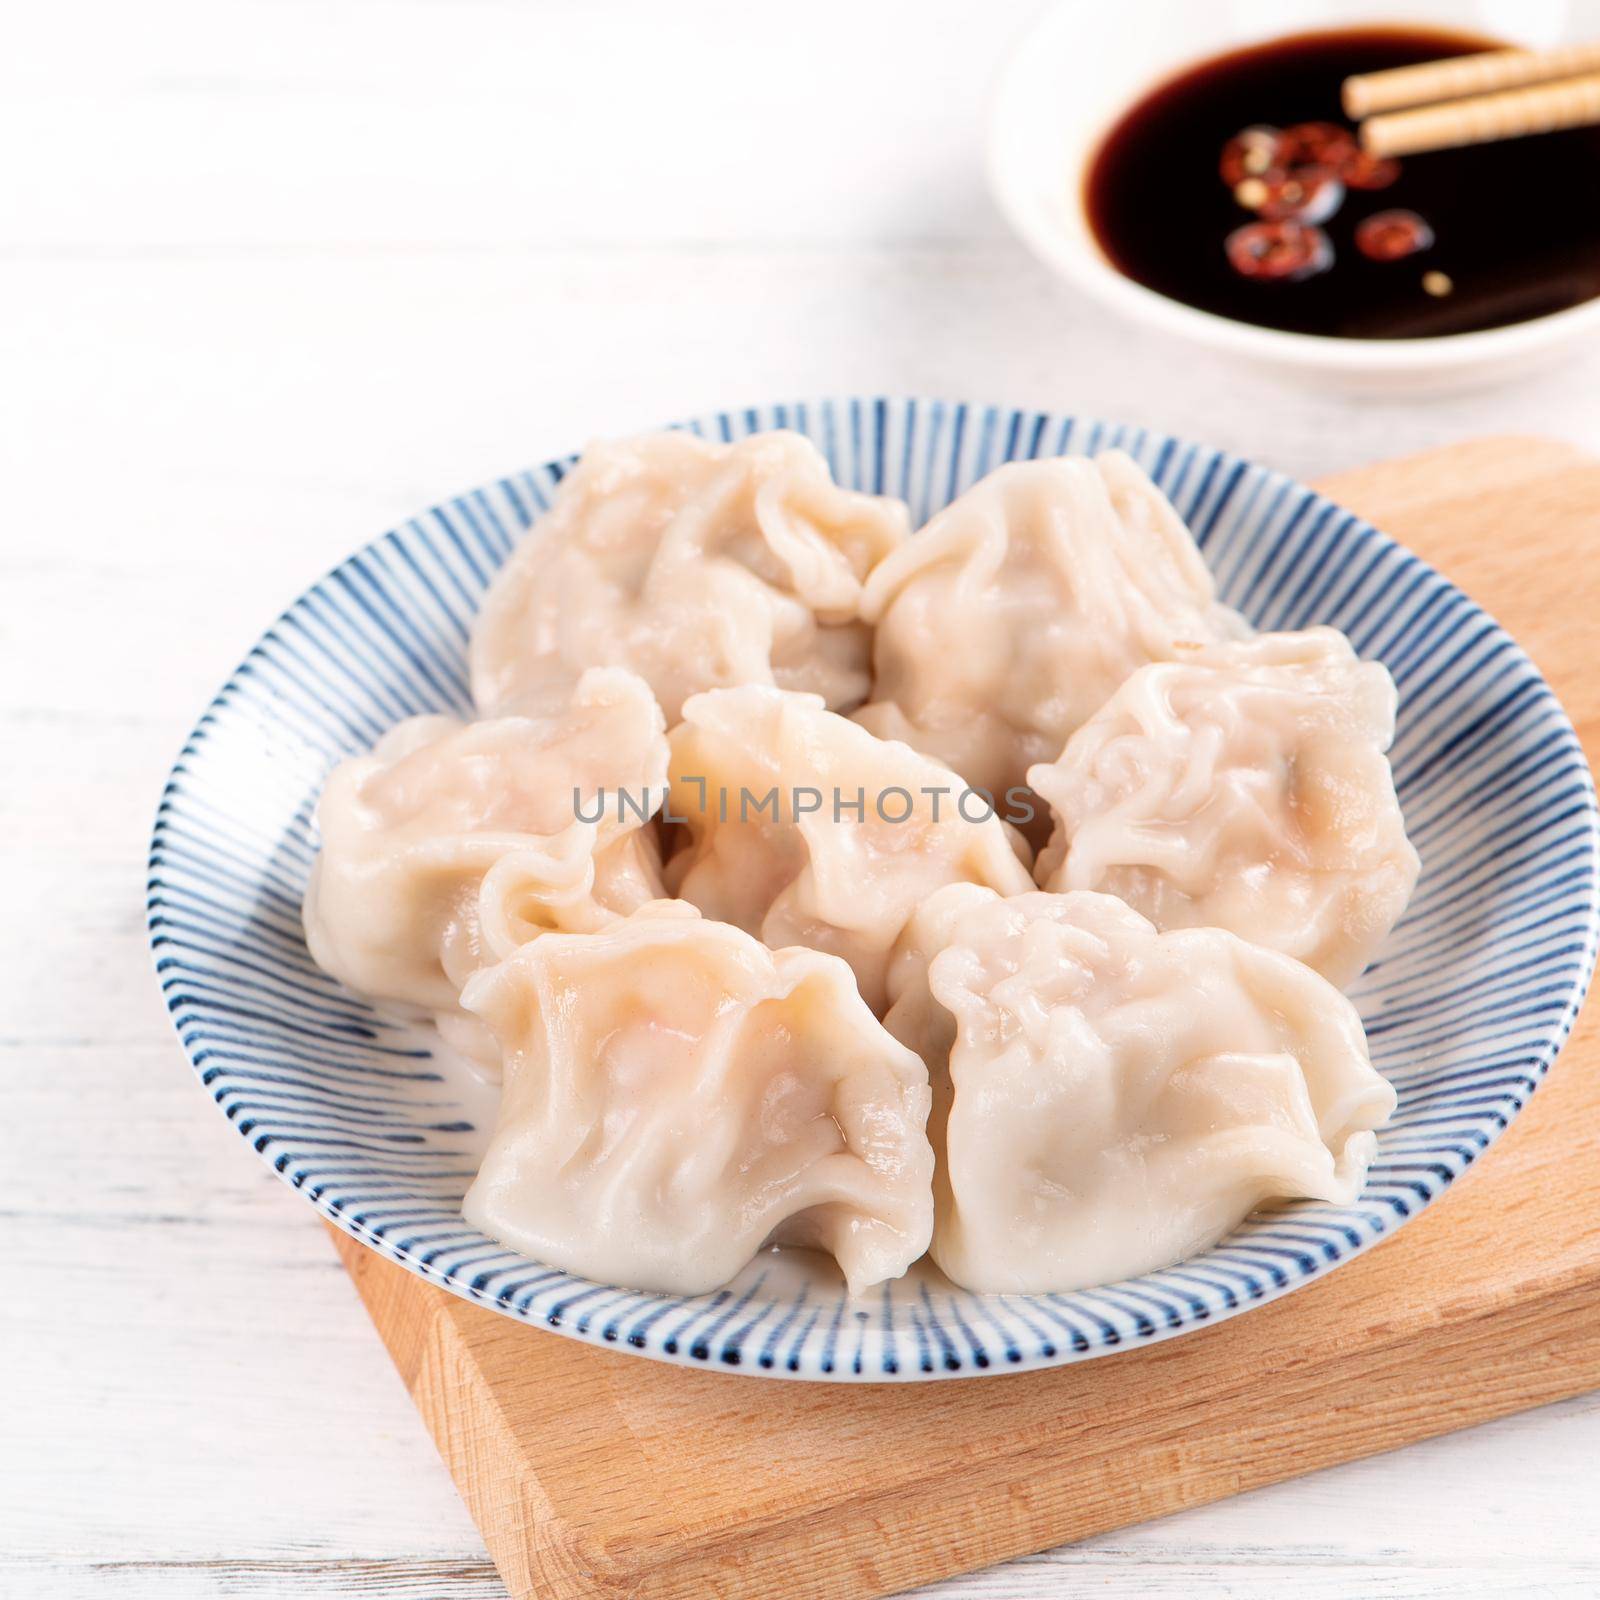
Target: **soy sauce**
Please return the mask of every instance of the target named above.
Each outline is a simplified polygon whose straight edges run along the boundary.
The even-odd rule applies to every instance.
[[[1600,296],[1600,129],[1581,129],[1403,158],[1393,182],[1375,191],[1348,190],[1336,213],[1319,224],[1333,253],[1326,269],[1291,281],[1245,277],[1228,262],[1227,238],[1254,219],[1219,175],[1220,153],[1244,129],[1325,121],[1352,127],[1340,109],[1340,86],[1349,75],[1503,47],[1498,41],[1453,32],[1411,28],[1342,30],[1290,36],[1199,63],[1140,99],[1110,131],[1090,165],[1083,196],[1092,231],[1108,260],[1127,277],[1174,300],[1236,320],[1299,333],[1357,338],[1405,338],[1463,333],[1520,322]],[[1357,231],[1374,213],[1413,212],[1433,236],[1427,248],[1397,260],[1372,260],[1357,246]]]

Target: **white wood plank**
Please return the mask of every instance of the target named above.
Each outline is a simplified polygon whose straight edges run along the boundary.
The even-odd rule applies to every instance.
[[[1034,8],[1031,0],[993,0],[983,8],[945,5],[934,18],[915,0],[812,0],[802,15],[716,0],[686,11],[641,0],[536,5],[351,3],[319,7],[260,0],[177,0],[138,9],[68,0],[28,10],[0,68],[0,142],[44,155],[7,173],[28,227],[24,240],[63,253],[233,246],[280,251],[285,244],[384,243],[431,249],[521,239],[573,242],[919,239],[1001,233],[983,197],[976,140],[990,66]]]
[[[380,1595],[383,1600],[505,1600],[506,1590],[487,1559],[365,1558],[284,1559],[231,1559],[188,1561],[29,1562],[16,1564],[7,1575],[30,1600],[138,1600],[157,1593],[165,1600],[212,1600],[223,1594],[234,1600],[282,1600],[286,1597],[328,1596],[340,1600]]]
[[[144,589],[192,579],[162,598],[193,626],[198,601],[238,606],[236,636],[360,538],[482,479],[575,447],[596,431],[621,432],[715,405],[854,389],[952,394],[1072,408],[1203,437],[1305,476],[1486,431],[1541,431],[1600,447],[1600,388],[1594,354],[1513,386],[1428,401],[1356,402],[1297,388],[1125,328],[1073,297],[1009,243],[886,249],[876,247],[593,250],[419,257],[316,255],[123,262],[0,261],[0,304],[27,310],[0,323],[0,364],[27,375],[0,394],[0,453],[20,530],[73,536],[73,560],[31,551],[24,571],[97,562]],[[253,582],[225,593],[214,578],[242,569]],[[140,591],[132,632],[157,601]]]
[[[1600,1570],[1586,1564],[1468,1573],[1421,1566],[1380,1569],[1343,1562],[1295,1566],[1278,1562],[1137,1564],[1091,1560],[1066,1564],[1040,1558],[962,1580],[959,1586],[914,1591],[917,1600],[941,1600],[956,1593],[968,1600],[1038,1600],[1041,1593],[1090,1594],[1110,1600],[1246,1600],[1259,1594],[1297,1600],[1475,1600],[1488,1593],[1510,1600],[1590,1600],[1600,1582]],[[383,1596],[385,1600],[502,1600],[506,1592],[488,1562],[351,1560],[347,1561],[251,1561],[183,1563],[106,1563],[89,1566],[28,1566],[18,1572],[32,1600],[131,1600],[157,1591],[169,1600],[209,1600],[222,1593],[239,1600],[277,1600],[286,1596]]]

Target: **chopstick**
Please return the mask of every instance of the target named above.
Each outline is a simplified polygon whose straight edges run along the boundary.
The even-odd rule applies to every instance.
[[[1542,51],[1498,50],[1350,77],[1342,84],[1342,104],[1348,116],[1364,120],[1360,132],[1363,149],[1373,157],[1389,158],[1506,139],[1600,123],[1600,45],[1600,41]]]
[[[1394,157],[1507,139],[1600,123],[1600,71],[1582,77],[1447,102],[1370,118],[1360,128],[1362,148],[1375,157]]]
[[[1379,113],[1473,95],[1482,95],[1600,71],[1600,42],[1570,45],[1543,51],[1505,49],[1354,76],[1346,80],[1341,93],[1345,114],[1357,120]]]

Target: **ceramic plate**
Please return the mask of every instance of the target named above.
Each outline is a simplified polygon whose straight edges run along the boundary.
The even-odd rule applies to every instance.
[[[317,843],[313,807],[328,770],[408,714],[470,711],[465,657],[469,624],[491,575],[549,503],[570,461],[552,463],[467,493],[382,536],[316,584],[264,634],[200,719],[163,793],[151,849],[149,923],[161,987],[194,1070],[240,1137],[329,1221],[426,1280],[538,1328],[680,1364],[808,1380],[913,1381],[1035,1368],[1086,1359],[1184,1333],[1302,1288],[1393,1233],[1443,1192],[1506,1128],[1552,1063],[1574,1017],[1594,960],[1597,921],[1595,792],[1573,728],[1530,660],[1491,618],[1425,564],[1352,514],[1281,475],[1199,445],[1079,418],[943,402],[848,398],[711,415],[686,425],[714,439],[788,426],[814,439],[843,485],[907,498],[918,523],[1004,460],[1123,447],[1141,462],[1188,520],[1227,600],[1263,629],[1331,623],[1391,670],[1400,690],[1395,779],[1424,871],[1408,914],[1354,990],[1378,1065],[1400,1094],[1363,1195],[1349,1207],[1300,1202],[1256,1213],[1219,1245],[1181,1266],[1087,1292],[973,1296],[925,1268],[852,1302],[832,1266],[802,1252],[766,1252],[718,1293],[683,1299],[593,1283],[509,1252],[464,1223],[458,1208],[492,1121],[495,1094],[439,1051],[430,1035],[353,998],[311,964],[301,936],[300,901]]]

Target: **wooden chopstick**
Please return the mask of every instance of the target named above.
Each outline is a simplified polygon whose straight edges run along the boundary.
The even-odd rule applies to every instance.
[[[1345,113],[1356,120],[1380,113],[1433,102],[1486,94],[1600,71],[1600,42],[1564,46],[1542,51],[1508,49],[1458,57],[1347,78],[1341,90]]]
[[[1369,118],[1360,129],[1361,146],[1372,156],[1396,157],[1600,123],[1600,71],[1581,77],[1446,102]]]

